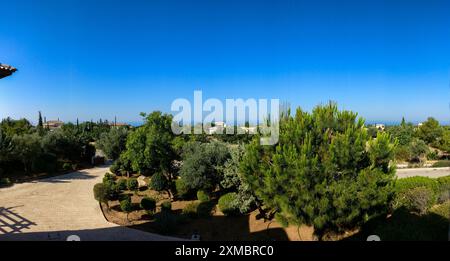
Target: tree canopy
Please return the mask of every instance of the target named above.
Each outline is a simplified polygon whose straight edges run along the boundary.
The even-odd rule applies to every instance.
[[[362,119],[358,119],[355,113],[348,111],[339,111],[335,103],[330,103],[323,106],[318,106],[310,113],[297,109],[295,116],[287,114],[282,116],[280,124],[280,143],[276,146],[261,146],[257,136],[248,147],[241,163],[243,176],[259,200],[263,201],[264,205],[272,209],[283,223],[312,225],[320,238],[328,232],[339,232],[359,225],[372,217],[386,213],[393,194],[392,188],[396,169],[390,165],[395,145],[391,143],[389,135],[385,133],[379,133],[375,139],[371,139],[367,133]]]

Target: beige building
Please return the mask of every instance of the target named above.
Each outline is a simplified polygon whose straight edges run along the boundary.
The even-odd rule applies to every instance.
[[[64,124],[64,122],[57,120],[50,120],[52,121],[47,121],[43,124],[44,128],[47,128],[51,130],[59,128]]]

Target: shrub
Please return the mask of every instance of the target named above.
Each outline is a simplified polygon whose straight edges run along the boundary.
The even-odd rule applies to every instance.
[[[430,211],[430,212],[438,215],[443,217],[447,219],[450,218],[450,201],[448,201],[445,203],[432,208]]]
[[[409,161],[410,157],[410,152],[408,147],[406,146],[397,146],[395,150],[395,159],[398,161],[404,162]]]
[[[127,198],[121,201],[120,202],[120,207],[123,212],[127,213],[127,221],[128,219],[128,215],[133,209],[131,199],[132,198],[128,197]]]
[[[184,215],[191,218],[196,218],[198,216],[197,211],[197,207],[198,209],[199,203],[197,202],[193,202],[191,203],[190,203],[183,208],[182,213]]]
[[[206,202],[210,200],[210,198],[208,194],[204,191],[203,190],[199,190],[197,193],[197,199],[201,202]]]
[[[103,183],[99,183],[95,185],[94,186],[93,190],[94,194],[94,197],[97,201],[102,202],[108,204],[109,192],[107,187]]]
[[[62,167],[64,171],[72,170],[72,165],[69,163],[67,162],[63,164]]]
[[[11,186],[12,184],[12,183],[9,178],[0,178],[0,187],[2,187]]]
[[[121,191],[126,190],[127,188],[127,180],[125,179],[119,179],[117,182],[117,189]]]
[[[169,200],[162,202],[161,206],[161,210],[164,211],[170,211],[172,209],[172,205],[171,201],[167,201]]]
[[[438,185],[437,180],[426,177],[425,177],[415,176],[417,177],[412,177],[400,179],[397,180],[395,185],[395,189],[398,195],[399,194],[403,193],[410,189],[418,187],[424,187],[428,188],[434,192],[437,192],[439,189]]]
[[[429,208],[433,206],[435,202],[434,198],[434,192],[430,189],[426,187],[417,187],[409,190],[404,194],[405,198],[404,197],[405,207],[409,210],[415,212],[421,215],[426,214]]]
[[[182,199],[186,199],[190,198],[191,195],[192,197],[192,192],[184,181],[183,179],[178,179],[175,181],[176,195],[177,197]]]
[[[117,199],[119,195],[119,191],[117,186],[115,182],[111,180],[105,180],[107,181],[103,182],[104,185],[107,190],[109,200],[113,200]]]
[[[237,197],[236,193],[229,193],[220,197],[218,204],[221,211],[226,215],[235,215],[239,213],[239,209],[236,203],[236,199]]]
[[[450,167],[450,160],[442,160],[440,161],[436,162],[431,166],[434,167]]]
[[[134,191],[138,189],[138,183],[137,179],[133,178],[129,178],[127,181],[127,187],[130,191]]]
[[[438,203],[443,203],[449,200],[450,200],[450,176],[444,176],[446,177],[441,177],[437,179],[437,181],[439,188],[439,194],[437,195],[438,199]]]
[[[156,200],[154,198],[148,197],[143,197],[140,204],[141,208],[147,211],[147,213],[151,214],[155,211],[156,207]]]
[[[158,172],[159,173],[155,173],[151,178],[150,184],[150,188],[151,188],[156,191],[166,191],[170,188],[170,184],[168,180],[162,173]]]
[[[426,158],[427,156],[427,160],[437,160],[438,158],[438,153],[435,151],[431,151],[427,154]]]
[[[103,178],[103,181],[104,183],[108,181],[114,181],[115,178],[113,174],[107,172],[107,174],[106,172]]]
[[[120,169],[120,164],[117,160],[111,165],[110,170],[110,171],[116,175],[120,175],[121,174]]]

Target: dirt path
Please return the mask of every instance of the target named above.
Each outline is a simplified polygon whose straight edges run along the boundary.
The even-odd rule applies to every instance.
[[[84,240],[176,240],[176,239],[148,233],[110,223],[105,220],[98,204],[94,199],[92,190],[95,183],[100,183],[107,168],[103,167],[84,170],[64,175],[16,185],[12,187],[0,189],[0,240],[66,240],[68,236],[75,235]]]
[[[397,174],[398,178],[403,178],[415,176],[423,176],[425,177],[436,178],[450,175],[450,167],[445,167],[443,168],[419,168],[401,169],[397,169]]]

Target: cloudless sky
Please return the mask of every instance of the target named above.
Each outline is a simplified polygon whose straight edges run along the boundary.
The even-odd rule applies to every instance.
[[[202,90],[205,98],[277,98],[308,110],[318,104],[333,100],[342,108],[356,111],[370,122],[399,122],[403,116],[409,121],[420,122],[430,115],[445,123],[449,123],[450,81],[450,1],[443,0],[317,1],[250,1],[216,0],[212,1],[100,0],[0,0],[1,11],[0,34],[0,62],[15,66],[20,70],[11,77],[0,80],[0,117],[29,118],[36,123],[38,110],[49,119],[59,118],[65,121],[106,119],[131,122],[140,120],[139,113],[157,110],[169,112],[172,101],[177,98],[192,99],[194,90]]]

